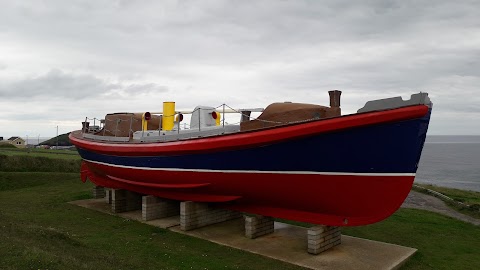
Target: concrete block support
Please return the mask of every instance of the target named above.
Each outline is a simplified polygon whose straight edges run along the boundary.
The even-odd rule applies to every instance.
[[[184,231],[190,230],[201,227],[241,217],[242,213],[219,208],[215,208],[210,205],[206,203],[198,203],[190,201],[180,202],[180,229]]]
[[[142,201],[141,195],[137,193],[126,190],[118,189],[113,189],[111,190],[112,194],[112,212],[117,213],[131,211],[141,209]]]
[[[142,220],[145,221],[167,217],[179,215],[180,211],[180,202],[172,200],[164,199],[149,195],[150,196],[142,196]]]
[[[339,227],[331,226],[323,226],[322,225],[318,226],[312,227],[308,229],[308,253],[317,255],[341,243],[341,232]]]
[[[95,199],[104,198],[105,196],[105,191],[104,187],[100,186],[95,186],[93,189],[93,196]]]
[[[265,216],[261,216],[257,215],[259,216],[244,216],[245,220],[245,236],[248,238],[252,239],[265,235],[269,234],[274,232],[274,219],[270,217]]]
[[[105,191],[105,199],[106,203],[111,204],[112,204],[112,189],[110,189],[106,188]]]

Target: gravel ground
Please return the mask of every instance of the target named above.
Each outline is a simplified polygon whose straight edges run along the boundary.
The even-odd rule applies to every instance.
[[[435,197],[414,191],[412,190],[404,202],[401,207],[406,208],[422,209],[425,210],[442,214],[463,221],[479,226],[480,226],[480,220],[463,214],[456,211],[447,206],[443,201]]]

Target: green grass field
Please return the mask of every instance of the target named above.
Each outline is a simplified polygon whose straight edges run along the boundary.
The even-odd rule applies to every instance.
[[[7,142],[0,141],[0,149],[7,149],[16,148],[15,146],[9,143],[5,143]]]
[[[45,157],[56,159],[67,159],[80,160],[81,158],[76,151],[68,150],[61,150],[39,149],[30,149],[8,148],[0,148],[0,155],[17,156]]]
[[[480,263],[480,227],[459,221],[458,220],[427,211],[411,209],[401,209],[386,220],[372,225],[346,228],[342,230],[344,234],[406,246],[417,248],[418,252],[410,259],[402,269],[479,269]]]
[[[90,198],[92,185],[80,182],[78,173],[38,173],[0,172],[0,265],[0,269],[302,269],[291,265],[242,251],[229,248],[134,221],[82,208],[68,203],[73,200]]]
[[[44,157],[17,155],[8,156],[0,153],[0,171],[21,172],[79,172],[80,167],[81,163],[81,159],[55,159]]]
[[[74,200],[91,198],[92,183],[81,183],[78,173],[66,172],[40,172],[0,172],[0,269],[301,269],[301,268],[257,255],[211,243],[207,241],[150,226],[139,222],[83,208],[67,203]],[[341,229],[343,234],[412,247],[419,250],[402,269],[480,269],[480,227],[437,214],[425,211],[409,209],[401,209],[385,221],[366,226]],[[55,159],[59,164],[70,160]],[[71,167],[70,171],[78,171],[76,167]]]

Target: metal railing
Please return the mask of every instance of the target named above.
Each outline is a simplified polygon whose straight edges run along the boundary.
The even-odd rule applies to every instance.
[[[273,121],[261,119],[251,116],[251,110],[255,110],[255,112],[263,111],[263,109],[235,109],[225,103],[218,106],[207,109],[203,108],[197,108],[192,111],[177,111],[172,115],[164,115],[161,113],[152,113],[150,114],[159,116],[158,129],[152,129],[154,130],[158,130],[158,136],[162,136],[162,117],[174,117],[180,114],[190,114],[193,116],[198,110],[198,131],[202,132],[202,117],[201,110],[207,110],[221,113],[221,123],[223,130],[226,125],[237,125],[244,121],[250,120],[254,120],[265,123],[277,125],[285,125],[306,122],[317,120],[320,118],[314,118],[295,121]],[[129,119],[123,119],[120,117],[114,118],[110,117],[103,119],[86,117],[84,122],[89,123],[88,120],[93,120],[93,127],[96,127],[96,123],[100,121],[100,126],[99,130],[89,128],[87,124],[84,125],[83,130],[83,134],[92,134],[96,136],[108,137],[112,137],[116,138],[121,131],[118,127],[123,122],[129,122],[128,138],[132,138],[135,132],[142,131],[142,138],[145,134],[145,131],[142,126],[141,130],[133,130],[133,126],[134,122],[142,121],[134,117],[134,113],[131,114]],[[240,115],[241,121],[230,124],[226,122],[225,117],[227,113],[234,113]],[[174,130],[178,134],[180,134],[181,126],[180,122],[174,120]],[[191,124],[183,123],[183,130],[191,129]],[[114,130],[107,129],[107,127],[111,127],[114,122]],[[95,134],[101,131],[103,134]],[[190,121],[192,124],[193,119]]]

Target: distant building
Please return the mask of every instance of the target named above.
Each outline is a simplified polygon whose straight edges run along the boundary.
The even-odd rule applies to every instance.
[[[0,137],[0,141],[3,141],[4,140],[3,137]]]
[[[7,142],[17,147],[18,148],[24,148],[26,147],[26,143],[25,140],[24,140],[20,137],[12,137],[8,139]]]

